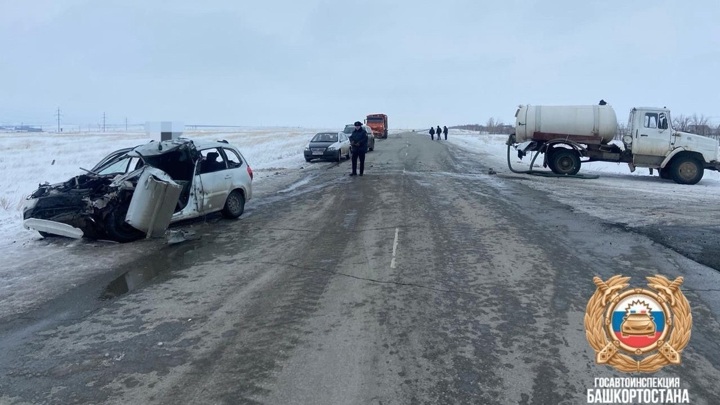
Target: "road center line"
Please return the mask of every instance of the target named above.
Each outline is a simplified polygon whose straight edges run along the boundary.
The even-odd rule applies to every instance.
[[[395,268],[395,260],[398,242],[399,228],[396,228],[395,232],[395,236],[394,238],[392,255],[391,264],[391,268]]]

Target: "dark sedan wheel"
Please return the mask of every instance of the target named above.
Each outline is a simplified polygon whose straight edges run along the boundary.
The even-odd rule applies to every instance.
[[[237,190],[233,190],[230,194],[227,199],[224,207],[221,213],[225,218],[233,219],[241,216],[244,211],[245,199],[242,193]]]

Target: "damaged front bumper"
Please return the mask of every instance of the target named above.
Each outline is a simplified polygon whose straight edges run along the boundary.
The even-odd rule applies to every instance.
[[[23,208],[24,228],[36,230],[42,234],[51,234],[75,238],[109,239],[121,242],[127,242],[141,238],[162,236],[170,224],[182,187],[162,170],[149,166],[145,166],[137,171],[112,178],[86,175],[76,177],[64,183],[53,185],[42,185],[30,197]]]
[[[23,225],[25,229],[31,229],[41,233],[57,235],[78,239],[83,238],[84,232],[80,229],[67,224],[55,221],[34,218],[30,218],[23,221]]]

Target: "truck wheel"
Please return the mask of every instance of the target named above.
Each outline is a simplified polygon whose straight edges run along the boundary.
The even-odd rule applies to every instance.
[[[670,179],[671,177],[670,166],[666,166],[665,168],[661,168],[658,170],[659,174],[659,177],[662,179]]]
[[[556,173],[555,163],[552,150],[553,151],[555,149],[551,149],[547,151],[546,152],[546,162],[547,168],[548,168],[554,173]]]
[[[580,169],[581,162],[578,153],[574,150],[562,148],[564,149],[556,150],[551,154],[548,165],[554,174],[569,175],[576,175]]]
[[[688,156],[679,156],[673,162],[670,171],[671,176],[674,181],[679,184],[690,184],[690,185],[698,183],[702,178],[704,174],[704,169],[702,164],[698,160]]]

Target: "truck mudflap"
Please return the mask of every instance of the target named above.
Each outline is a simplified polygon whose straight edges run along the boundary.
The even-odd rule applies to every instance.
[[[80,229],[67,224],[50,220],[34,218],[30,218],[23,221],[23,226],[27,229],[31,229],[39,232],[62,236],[78,239],[83,238],[84,232]]]
[[[148,238],[163,236],[170,223],[182,189],[181,185],[177,183],[165,172],[156,168],[148,167],[140,177],[129,205],[125,221],[134,228],[144,232]]]

